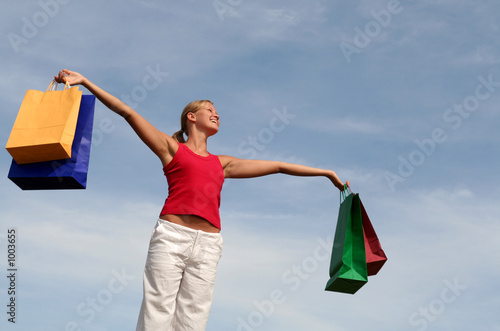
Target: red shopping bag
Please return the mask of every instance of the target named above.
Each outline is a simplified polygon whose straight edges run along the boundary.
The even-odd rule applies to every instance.
[[[363,205],[360,199],[360,204],[361,210],[364,235],[366,257],[367,269],[368,276],[376,275],[385,263],[387,260],[385,253],[382,248],[380,242],[374,229]]]

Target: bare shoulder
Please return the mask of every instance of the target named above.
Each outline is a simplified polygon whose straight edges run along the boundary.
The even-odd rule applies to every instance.
[[[162,132],[162,133],[164,136],[164,138],[168,146],[169,153],[173,155],[172,156],[176,153],[179,147],[179,144],[174,138],[167,134]]]
[[[164,166],[171,162],[174,156],[177,152],[179,148],[179,143],[173,138],[169,135],[165,133],[161,132],[161,134],[166,144],[166,148],[162,156],[159,155],[163,165]]]
[[[236,158],[231,156],[225,155],[218,155],[218,157],[220,161],[223,168],[226,168],[228,164],[229,164],[233,161],[238,159]]]

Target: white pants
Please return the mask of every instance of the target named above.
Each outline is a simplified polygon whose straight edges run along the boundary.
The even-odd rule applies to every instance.
[[[159,219],[151,238],[143,279],[144,295],[136,330],[140,331],[205,330],[212,302],[217,267],[222,251],[223,241],[220,233],[209,233],[192,229],[163,220]]]

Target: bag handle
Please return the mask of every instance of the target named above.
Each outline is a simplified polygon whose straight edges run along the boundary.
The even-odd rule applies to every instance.
[[[344,184],[344,190],[342,191],[340,191],[340,203],[342,203],[342,201],[346,199],[348,195],[352,194],[352,192],[350,188],[347,184]],[[347,194],[348,193],[350,194]]]
[[[57,89],[58,83],[54,78],[49,85],[47,89],[47,93],[49,91],[56,91]],[[70,84],[66,81],[65,85],[64,90],[71,88]]]

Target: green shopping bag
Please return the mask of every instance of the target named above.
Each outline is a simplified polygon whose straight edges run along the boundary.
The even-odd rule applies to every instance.
[[[359,195],[352,193],[346,185],[341,195],[344,199],[340,206],[331,258],[330,269],[330,279],[327,283],[325,290],[353,294],[363,286],[368,281],[367,274],[367,268],[362,218]]]

